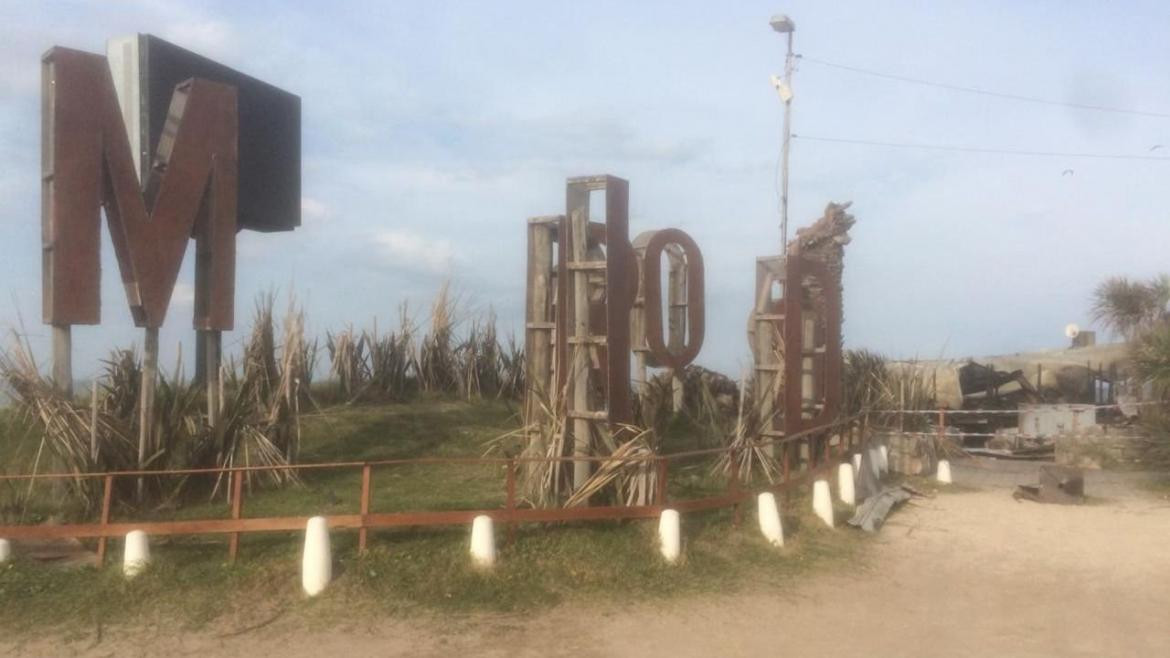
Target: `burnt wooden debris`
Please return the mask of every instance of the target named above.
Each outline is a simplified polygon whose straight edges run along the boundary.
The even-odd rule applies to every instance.
[[[1046,464],[1039,467],[1039,486],[1019,485],[1013,495],[1016,500],[1029,500],[1042,503],[1063,504],[1081,504],[1085,502],[1084,483],[1084,474],[1081,469],[1062,465]]]

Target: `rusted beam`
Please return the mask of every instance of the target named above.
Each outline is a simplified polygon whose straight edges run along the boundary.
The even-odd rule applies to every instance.
[[[114,476],[110,475],[104,476],[102,505],[99,526],[104,529],[108,524],[110,519],[112,499],[112,491]],[[107,549],[107,539],[104,535],[99,539],[97,553],[97,561],[99,566],[103,566]]]
[[[242,517],[243,482],[247,474],[243,472],[235,472],[231,478],[231,518],[239,521]],[[240,539],[240,532],[233,532],[229,538],[229,561],[234,562],[238,555]]]
[[[367,520],[370,513],[370,509],[372,492],[372,468],[370,464],[364,464],[362,467],[361,478],[361,485],[360,512],[362,520],[361,526],[359,530],[359,552],[363,553],[367,550],[368,542],[368,529]]]
[[[516,508],[516,462],[510,458],[506,466],[506,499],[505,508],[509,518],[507,532],[507,545],[513,545],[515,538],[515,523],[512,516]]]
[[[704,266],[701,253],[697,245],[689,235],[679,229],[663,229],[640,234],[635,240],[634,247],[642,253],[642,284],[645,312],[645,340],[648,351],[648,366],[670,368],[678,374],[696,358],[702,346],[705,330]],[[676,275],[671,278],[685,277],[686,286],[685,323],[677,319],[677,305],[669,309],[673,326],[668,336],[664,337],[662,318],[663,300],[661,285],[662,261],[670,246],[677,246],[685,256],[685,275]],[[677,292],[668,291],[668,299],[673,299]]]

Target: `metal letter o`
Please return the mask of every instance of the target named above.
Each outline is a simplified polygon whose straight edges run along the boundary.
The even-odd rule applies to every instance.
[[[682,230],[670,228],[639,235],[635,245],[643,250],[643,285],[646,343],[654,366],[680,370],[692,362],[700,351],[704,337],[704,269],[701,251],[693,239]],[[664,341],[662,319],[661,264],[664,250],[671,244],[679,245],[686,258],[687,308],[687,338],[683,347],[676,351],[670,350]]]

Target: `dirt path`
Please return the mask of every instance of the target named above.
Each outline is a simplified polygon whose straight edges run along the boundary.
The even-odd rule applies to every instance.
[[[1170,656],[1170,500],[1113,489],[1114,498],[1075,508],[1015,502],[1001,486],[979,492],[945,495],[899,511],[882,532],[866,566],[855,573],[816,576],[792,591],[766,591],[623,607],[563,606],[536,618],[478,617],[451,622],[389,621],[345,631],[314,632],[280,623],[238,638],[213,638],[203,635],[125,638],[114,635],[93,646],[87,641],[69,647],[47,644],[6,647],[28,655],[272,655],[284,658],[355,655],[484,656],[741,656],[769,655],[834,656]]]

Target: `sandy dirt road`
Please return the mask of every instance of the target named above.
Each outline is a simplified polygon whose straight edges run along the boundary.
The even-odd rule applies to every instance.
[[[314,656],[736,656],[1170,656],[1170,501],[1112,486],[1109,498],[1076,508],[1013,502],[1007,489],[997,486],[974,492],[943,495],[897,511],[856,573],[815,574],[790,591],[751,590],[732,595],[699,597],[627,607],[565,605],[533,618],[498,616],[364,623],[342,630],[309,631],[292,623],[278,623],[237,638],[218,638],[209,633],[156,635],[148,630],[132,632],[111,630],[101,642],[0,644],[0,653],[21,655]]]

